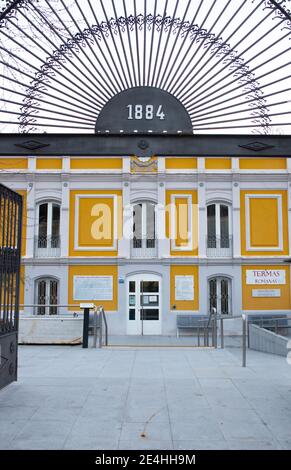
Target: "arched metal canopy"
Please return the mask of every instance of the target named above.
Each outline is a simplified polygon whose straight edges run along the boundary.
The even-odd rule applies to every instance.
[[[0,18],[1,107],[0,112],[0,131],[16,133],[71,132],[94,133],[97,120],[106,104],[115,96],[127,90],[139,87],[154,87],[170,94],[179,101],[190,117],[194,133],[234,133],[291,134],[291,63],[290,58],[291,16],[288,7],[291,1],[255,0],[129,0],[27,0],[2,1],[3,11]]]

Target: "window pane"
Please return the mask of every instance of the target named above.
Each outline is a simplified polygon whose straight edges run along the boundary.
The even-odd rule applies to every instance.
[[[146,223],[147,237],[145,237],[149,240],[154,240],[155,238],[155,208],[154,204],[148,203],[147,204],[147,219]]]
[[[140,240],[141,240],[142,236],[142,204],[137,204],[134,206],[133,213],[133,234],[135,239]],[[139,246],[135,247],[138,248],[138,247]]]
[[[52,248],[58,248],[59,246],[60,223],[60,206],[55,204],[53,204],[52,209]]]
[[[209,297],[210,295],[209,303],[210,311],[211,313],[213,308],[215,308],[217,311],[217,283],[216,279],[211,279],[209,282]]]
[[[221,248],[229,248],[229,210],[228,206],[224,205],[220,205],[220,221],[221,241]]]
[[[129,319],[130,321],[134,321],[135,319],[135,309],[129,309]]]
[[[142,281],[141,284],[140,288],[143,293],[159,292],[159,282],[157,281]]]
[[[207,247],[210,248],[216,248],[216,225],[215,221],[216,213],[216,207],[213,203],[212,205],[207,206]]]
[[[49,301],[50,305],[57,305],[58,303],[58,282],[54,280],[51,280],[50,283],[50,297]],[[57,307],[50,307],[50,315],[56,315],[57,313]]]
[[[159,296],[157,295],[150,295],[146,294],[148,295],[141,295],[140,298],[140,305],[143,306],[158,306],[159,304]]]
[[[135,290],[135,281],[130,281],[129,284],[129,292],[133,292],[134,294]]]
[[[229,314],[229,281],[226,279],[222,279],[221,282],[221,313],[224,314]]]
[[[39,205],[39,210],[39,248],[46,248],[47,246],[47,229],[48,205],[47,203]]]
[[[45,305],[46,303],[46,281],[44,280],[39,280],[37,284],[37,304],[40,305]],[[40,315],[45,315],[45,307],[38,307],[37,310],[37,314]]]
[[[140,315],[140,319],[146,321],[158,321],[159,319],[159,309],[141,309]]]

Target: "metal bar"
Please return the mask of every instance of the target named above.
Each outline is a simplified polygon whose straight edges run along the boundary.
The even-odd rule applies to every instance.
[[[199,73],[204,70],[205,64],[201,66],[195,74],[185,83],[183,83],[183,87],[179,91],[183,93],[180,96],[180,100],[187,96],[187,91],[183,92],[185,90],[191,85],[191,89],[195,89],[196,94],[195,84],[199,84],[199,88],[203,88],[207,84],[224,70],[239,57],[241,57],[243,54],[238,55],[238,57],[230,62],[230,64],[226,64],[222,69],[212,75],[211,77],[204,81],[204,85],[201,85],[203,79],[204,79],[227,57],[235,50],[237,46],[242,42],[249,36],[250,32],[248,32],[237,44],[230,48],[226,54],[223,54],[221,58],[204,73],[195,83],[191,83],[195,77],[199,76]],[[260,4],[248,15],[232,33],[227,39],[223,42],[222,47],[228,45],[230,39],[244,26],[247,21],[256,11],[259,7],[263,4],[264,0],[261,0]],[[207,66],[216,56],[216,50],[212,55],[207,61]],[[272,13],[271,11],[268,15],[261,20],[260,24],[266,20]],[[235,15],[237,15],[239,11],[243,6],[247,2],[244,2],[238,9]],[[200,59],[194,67],[195,69],[202,59]],[[174,88],[173,93],[178,93]],[[203,58],[206,54],[206,50],[203,56]],[[209,46],[208,51],[212,48]],[[258,25],[256,23],[255,29]],[[222,36],[220,34],[218,37]]]
[[[170,0],[165,0],[163,17],[162,19],[161,28],[159,34],[159,38],[157,47],[156,51],[156,55],[155,60],[153,71],[151,86],[157,86],[157,83],[155,82],[155,78],[158,61],[161,48],[161,43],[164,30],[164,25],[166,17],[167,12],[168,2]]]
[[[103,306],[102,308],[102,313],[105,329],[105,346],[108,346],[108,326],[105,312]]]
[[[77,81],[79,80],[84,86],[93,92],[92,98],[96,100],[96,92],[87,84],[83,81],[81,77],[84,77],[84,72],[73,62],[68,54],[65,56],[63,50],[59,53],[66,58],[66,59],[71,65],[77,69],[80,74],[78,77],[72,70],[67,68],[65,64],[61,63],[62,67],[67,70],[68,74],[69,74],[75,77]],[[45,35],[43,31],[39,29],[35,23],[32,23],[29,17],[25,15],[20,11],[21,15],[43,36],[48,43],[52,45],[53,49],[56,50],[56,46],[47,35]],[[67,46],[63,39],[54,28],[34,5],[33,6],[34,8],[46,23],[53,32],[58,36],[61,41],[63,46]],[[91,73],[75,51],[72,49],[73,56],[78,59],[82,66],[86,69]],[[92,84],[95,88],[95,89],[99,91],[94,82],[90,78],[86,76],[88,82]],[[50,57],[58,63],[60,63],[60,61],[56,56],[52,56],[49,52],[47,52]],[[104,100],[103,95],[103,91],[98,97]],[[62,75],[60,71],[56,69],[56,72]],[[67,77],[64,77],[69,81],[71,80]],[[59,81],[55,77],[54,78],[55,81]],[[73,81],[72,83],[75,87],[76,86]],[[47,58],[45,63],[44,61],[43,64],[47,63]],[[71,33],[68,31],[69,35]]]
[[[97,41],[98,46],[104,60],[109,69],[113,76],[120,90],[123,88],[122,79],[120,83],[119,81],[120,79],[119,75],[119,71],[117,65],[114,60],[113,60],[111,51],[106,39],[105,35],[96,15],[96,13],[93,7],[92,8],[91,0],[87,0],[89,4],[91,11],[96,22],[96,24],[98,28],[103,40],[112,63],[114,66],[117,74],[117,78],[105,53],[103,49]]]
[[[242,317],[242,340],[243,344],[242,351],[242,367],[246,367],[246,362],[247,344],[247,319],[246,314],[243,314]]]
[[[128,17],[127,11],[126,4],[125,0],[123,0],[124,17],[126,20],[127,40],[129,47],[130,56],[131,62],[131,70],[132,68],[131,74],[133,77],[134,86],[137,87],[138,84],[136,74],[136,68],[135,68],[133,52],[132,43],[130,36],[130,30],[129,26]]]
[[[225,90],[221,94],[210,100],[210,102],[219,98],[223,96],[224,97],[228,94],[229,94],[236,90],[241,89],[241,85],[239,85],[229,90],[226,90],[224,86],[221,87],[214,92],[209,94],[208,96],[211,96],[217,92],[221,90]],[[257,82],[261,79],[278,71],[288,66],[289,64],[290,63],[286,63],[272,70],[267,72],[260,76],[256,77]],[[203,99],[202,98],[198,100],[194,103],[194,104],[198,103],[202,101],[203,103]],[[267,85],[260,87],[261,89]],[[250,90],[248,90],[248,95],[250,92]],[[285,50],[284,53],[286,52]]]
[[[276,41],[269,45],[264,49],[261,50],[241,65],[237,66],[236,68],[232,70],[226,75],[221,79],[211,85],[214,86],[224,80],[230,76],[235,76],[233,75],[243,67],[241,66],[245,67],[261,55],[268,51],[273,47],[290,35],[290,31],[287,34],[281,37]],[[256,44],[263,39],[275,29],[280,26],[282,22],[277,24],[269,31],[258,40],[257,39]],[[208,83],[212,78],[216,78],[220,73],[232,64],[236,60],[233,60],[227,64],[224,68],[220,70],[217,75],[215,75],[210,79],[206,82]],[[185,105],[191,101],[190,97],[190,93],[184,97]],[[240,56],[243,57],[246,52],[254,46],[254,45],[250,46],[242,52],[241,52]],[[236,79],[231,81],[226,85],[228,86],[236,81]],[[208,91],[206,90],[202,91],[202,96]],[[251,69],[250,72],[251,74],[256,69]],[[199,81],[192,85],[194,87],[196,83],[201,83],[199,79]],[[260,67],[263,65],[265,64],[261,64]],[[202,89],[204,86],[202,84]]]
[[[79,98],[79,102],[73,103],[67,100],[62,97],[62,103],[67,103],[80,108],[81,109],[85,110],[90,112],[93,106],[86,103]],[[34,91],[34,86],[27,86],[19,81],[7,76],[0,74],[0,77],[12,82],[18,85],[18,86],[22,86],[26,88],[27,92],[29,91]],[[49,93],[42,87],[41,91],[38,92],[44,95],[54,98],[56,96]],[[3,87],[3,90],[10,91],[13,93],[19,94],[27,98],[29,95],[21,93],[17,91],[8,89]],[[63,95],[75,99],[73,96],[63,91],[62,92]],[[20,72],[29,78],[33,80],[35,79],[28,74]],[[79,104],[82,103],[89,107],[89,109],[86,109]],[[48,86],[57,92],[58,89],[50,85]],[[0,64],[5,66],[9,65],[1,61],[0,60]],[[20,71],[14,67],[9,66],[13,70],[17,70],[18,73]],[[41,102],[45,101],[38,97],[36,99]],[[60,106],[62,105],[53,104],[56,106]],[[77,94],[73,89],[72,91]]]
[[[155,0],[154,10],[153,19],[152,31],[150,49],[149,61],[148,70],[147,85],[150,85],[151,81],[150,79],[152,64],[153,55],[153,51],[155,32],[155,24],[157,9],[157,0]]]
[[[89,308],[85,308],[84,310],[83,329],[83,335],[82,348],[86,349],[88,348],[88,344],[89,326],[89,313],[90,309]]]
[[[103,325],[102,326],[103,321],[102,316],[102,308],[100,308],[99,311],[99,317],[98,315],[99,321],[99,348],[102,348],[102,339],[103,333],[102,329]]]
[[[103,0],[99,0],[102,9],[108,25],[110,34],[113,44],[118,60],[123,76],[123,79],[119,71],[119,67],[116,68],[117,72],[123,88],[128,88],[130,87],[128,82],[120,56],[110,25],[110,23],[109,19],[107,15],[106,8],[104,7]],[[116,61],[112,56],[110,49],[109,48],[111,58],[115,63]],[[125,83],[123,80],[124,77]]]
[[[57,35],[64,45],[66,45],[63,40],[62,36],[58,32],[51,22],[50,23],[47,19],[33,3],[34,8],[42,18],[48,25],[51,30]],[[44,0],[50,9],[63,26],[74,41],[74,37],[71,33],[69,29],[58,14],[57,15],[56,9],[52,7],[50,2],[48,0]],[[88,73],[90,75],[96,80],[96,76],[92,72],[92,71],[84,62],[72,47],[70,51],[74,56],[81,64]],[[104,96],[106,93],[109,97],[107,90],[101,85],[103,89],[99,89],[95,82],[86,75],[86,78],[94,87],[100,94],[101,102],[104,101],[105,103]],[[63,0],[60,0],[68,14],[72,20],[77,26],[81,34],[83,33],[79,28],[77,24],[67,8],[65,4],[64,6]],[[83,48],[82,51],[85,56],[92,66],[98,72],[94,64],[87,54],[85,48]],[[74,64],[69,60],[79,71],[81,74],[81,76],[84,76],[84,71],[82,71]],[[87,38],[83,38],[87,43]],[[68,61],[68,53],[66,57]],[[93,91],[90,87],[86,86]],[[82,81],[79,76],[79,80]]]
[[[221,343],[221,349],[224,349],[224,320],[221,316],[220,321],[220,327]]]
[[[174,22],[173,21],[176,17],[176,14],[179,3],[180,0],[176,0],[176,2],[174,10],[172,17],[172,22],[171,22],[169,30],[167,35],[166,42],[164,46],[163,51],[159,65],[159,67],[156,78],[156,86],[160,88],[161,86],[161,82],[159,82],[159,80],[165,57],[172,31]]]

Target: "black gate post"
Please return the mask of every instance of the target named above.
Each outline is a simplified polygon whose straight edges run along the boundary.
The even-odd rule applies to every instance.
[[[84,313],[83,324],[83,335],[82,348],[87,349],[88,347],[89,327],[89,315],[90,309],[92,309],[94,308],[94,304],[80,304],[80,309],[83,309]]]
[[[20,273],[21,251],[22,217],[22,198],[20,195],[0,184],[0,389],[17,380],[17,362],[18,340],[19,307]]]

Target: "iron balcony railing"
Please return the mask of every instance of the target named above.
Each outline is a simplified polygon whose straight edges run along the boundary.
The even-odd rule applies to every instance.
[[[49,237],[45,236],[36,236],[35,239],[35,257],[40,258],[55,257],[59,257],[61,253],[61,248],[60,236],[53,236]]]
[[[233,242],[232,237],[223,237],[207,236],[206,243],[206,251],[207,257],[211,257],[215,258],[222,257],[232,257],[233,253]]]
[[[135,238],[131,240],[131,257],[134,258],[153,258],[157,257],[158,253],[158,243],[157,239],[139,239]]]

